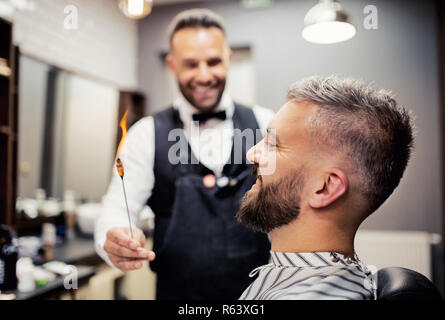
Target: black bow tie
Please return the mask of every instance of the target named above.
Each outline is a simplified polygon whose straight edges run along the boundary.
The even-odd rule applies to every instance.
[[[205,122],[210,119],[212,118],[216,118],[222,120],[226,120],[226,113],[223,109],[223,111],[215,112],[210,112],[198,114],[194,114],[192,115],[193,121]]]

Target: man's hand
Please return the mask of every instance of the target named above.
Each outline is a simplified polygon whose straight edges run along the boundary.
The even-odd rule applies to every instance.
[[[104,245],[104,249],[112,263],[118,268],[123,271],[127,271],[140,269],[142,266],[142,261],[146,260],[151,261],[155,259],[155,255],[153,251],[147,251],[144,247],[146,239],[141,229],[133,228],[133,240],[131,237],[130,229],[126,227],[117,227],[110,229],[107,233],[107,238]]]

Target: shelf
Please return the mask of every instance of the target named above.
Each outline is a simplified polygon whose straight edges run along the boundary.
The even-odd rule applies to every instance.
[[[8,61],[1,58],[0,59],[0,77],[7,78],[9,79],[10,78],[12,73],[11,69],[8,65]]]
[[[37,218],[33,219],[29,219],[21,217],[16,219],[16,228],[21,230],[22,231],[26,229],[30,229],[38,227],[39,228],[44,223],[54,223],[55,219],[55,217],[48,217],[38,216]]]
[[[10,75],[2,74],[4,73],[0,72],[0,77],[3,78],[10,79]]]

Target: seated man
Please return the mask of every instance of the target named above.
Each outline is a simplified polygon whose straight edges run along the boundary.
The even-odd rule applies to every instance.
[[[354,252],[354,237],[361,223],[384,202],[398,185],[409,160],[413,142],[413,131],[410,113],[396,102],[388,92],[375,90],[356,80],[331,77],[312,77],[295,83],[288,92],[288,101],[270,122],[265,139],[250,150],[246,156],[255,165],[254,170],[257,175],[257,182],[244,196],[237,217],[241,223],[256,230],[269,234],[271,241],[271,264],[255,269],[251,276],[259,271],[259,276],[244,292],[239,299],[375,299],[375,284],[369,272]],[[269,174],[271,163],[275,166],[274,172]]]

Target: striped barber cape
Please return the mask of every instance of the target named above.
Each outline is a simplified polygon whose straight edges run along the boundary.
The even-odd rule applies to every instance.
[[[350,258],[338,253],[330,252],[287,253],[271,251],[271,263],[254,269],[249,276],[253,277],[259,272],[258,277],[241,295],[240,300],[360,300],[371,300],[376,298],[376,284],[371,274],[366,267],[357,257]]]

